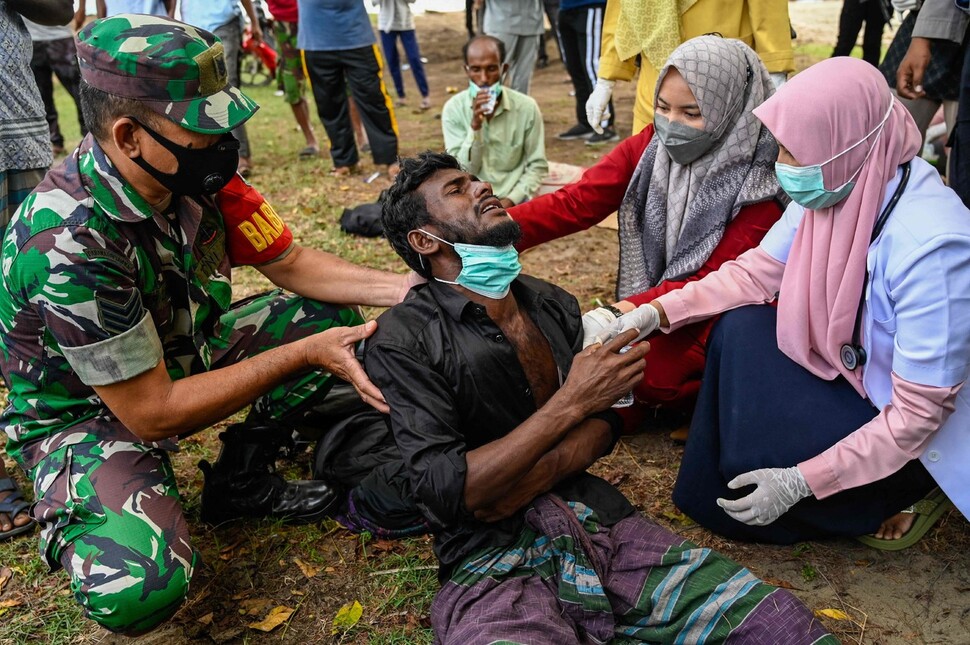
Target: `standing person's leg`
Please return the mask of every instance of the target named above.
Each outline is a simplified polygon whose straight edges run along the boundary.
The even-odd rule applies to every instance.
[[[53,70],[51,66],[49,46],[49,41],[35,41],[33,45],[33,53],[30,65],[44,105],[46,119],[49,127],[51,143],[55,154],[62,152],[64,147],[64,139],[59,127],[58,114],[53,96],[53,83],[52,78]]]
[[[902,103],[907,109],[914,120],[925,142],[925,136],[926,130],[941,105],[939,101],[923,97],[915,99],[908,99],[899,97],[895,90],[893,90],[896,99]]]
[[[380,55],[376,46],[359,48],[342,52],[342,56],[347,70],[347,79],[371,147],[374,163],[383,166],[392,166],[396,164],[398,152],[398,130],[391,100],[387,93],[383,78]]]
[[[760,468],[794,466],[823,452],[876,416],[877,410],[842,377],[830,382],[820,379],[789,359],[778,348],[775,339],[777,315],[774,307],[765,305],[741,308],[724,314],[712,331],[707,349],[707,361],[697,405],[673,495],[676,506],[708,529],[734,539],[784,543],[834,536],[858,536],[874,532],[885,519],[921,499],[935,484],[918,459],[910,462],[900,471],[882,480],[819,500],[813,497],[803,499],[773,523],[756,527],[733,520],[716,503],[717,498],[736,499],[749,493],[750,489],[731,490],[726,484],[740,474]]]
[[[551,26],[551,33],[557,44],[558,57],[563,61],[562,48],[562,44],[559,35],[559,17],[560,11],[559,4],[559,0],[544,0],[544,12]],[[543,35],[543,53],[545,53],[545,32]]]
[[[41,524],[40,555],[53,570],[63,567],[71,579],[71,590],[87,616],[109,630],[134,635],[152,629],[174,614],[186,597],[198,556],[191,544],[188,528],[182,513],[174,474],[166,452],[143,445],[114,442],[75,444],[56,450],[38,463],[32,470],[36,501],[31,514]]]
[[[506,62],[510,65],[504,85],[528,95],[529,88],[538,52],[540,36],[524,36],[505,33],[497,33],[492,35],[502,40],[506,48]]]
[[[843,6],[840,15],[837,41],[832,56],[849,56],[855,44],[865,16],[865,5],[859,0],[844,0]]]
[[[970,45],[965,38],[964,47],[965,54],[960,85],[956,122],[951,137],[951,143],[950,162],[948,174],[950,186],[956,191],[966,206],[970,209]]]
[[[416,84],[423,99],[421,105],[422,110],[430,107],[429,94],[429,88],[420,52],[415,30],[408,30],[399,32],[406,56],[411,68]]]
[[[297,46],[298,30],[298,23],[292,22],[276,21],[274,26],[280,57],[278,68],[279,78],[283,89],[285,101],[290,105],[295,118],[305,138],[305,148],[298,153],[301,158],[311,158],[319,154],[319,146],[310,121],[309,104],[306,98],[306,86],[301,53]]]
[[[865,5],[865,27],[863,35],[863,59],[878,68],[882,53],[882,36],[887,20],[882,4],[882,0],[866,0]]]
[[[240,87],[239,68],[239,62],[242,39],[242,30],[239,20],[235,19],[215,29],[213,33],[222,41],[226,58],[229,83],[236,87]],[[244,177],[248,177],[252,165],[250,148],[247,131],[245,125],[240,125],[231,132],[240,142],[238,171]]]
[[[473,38],[476,34],[474,26],[475,0],[465,0],[465,25],[468,36],[469,39]]]
[[[602,39],[603,16],[605,11],[605,5],[588,7],[583,10],[585,21],[583,28],[583,37],[581,41],[583,74],[588,81],[588,85],[583,87],[584,95],[582,106],[577,103],[577,110],[585,111],[585,103],[595,84],[598,72]],[[599,125],[604,131],[600,134],[592,134],[585,142],[590,145],[612,142],[619,138],[613,129],[615,114],[612,98],[608,105],[608,114]],[[577,89],[577,101],[580,93]]]
[[[396,43],[399,32],[391,31],[392,32],[379,31],[381,44],[387,64],[392,77],[397,95],[399,99],[398,104],[403,106],[406,95],[401,70],[400,57]]]
[[[87,134],[88,130],[84,122],[79,99],[79,93],[80,73],[76,49],[73,38],[65,38],[49,42],[50,63],[55,75],[72,98],[76,106],[79,124],[82,137]]]
[[[595,82],[595,76],[591,79],[586,71],[588,67],[584,64],[586,48],[586,19],[589,8],[563,10],[559,16],[559,29],[565,66],[574,88],[576,125],[557,136],[561,140],[581,139],[593,133],[586,116],[585,105]]]
[[[359,160],[359,156],[351,123],[343,65],[340,59],[343,52],[319,51],[303,51],[304,59],[318,114],[330,140],[330,152],[334,166],[334,170],[356,166]]]

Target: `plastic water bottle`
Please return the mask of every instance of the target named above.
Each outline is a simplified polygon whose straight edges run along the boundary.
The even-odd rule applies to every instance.
[[[615,402],[611,407],[616,408],[623,408],[632,406],[634,402],[634,393],[631,391]],[[619,350],[620,354],[626,353],[632,347],[628,345]]]

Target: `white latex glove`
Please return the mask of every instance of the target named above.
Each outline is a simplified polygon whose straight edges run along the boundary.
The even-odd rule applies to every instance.
[[[717,499],[717,503],[731,518],[747,524],[760,526],[772,523],[799,501],[813,494],[801,471],[796,467],[786,468],[765,468],[752,471],[739,475],[728,483],[728,488],[735,489],[754,484],[756,488],[751,494],[737,500]]]
[[[616,319],[609,328],[600,333],[596,340],[598,342],[606,343],[628,330],[636,328],[640,332],[636,339],[630,342],[636,342],[657,330],[660,326],[660,319],[658,310],[650,304],[644,304]]]
[[[604,307],[600,307],[592,310],[582,316],[583,332],[583,349],[597,342],[597,336],[604,332],[608,328],[617,320],[617,316],[612,312]]]
[[[596,133],[603,134],[603,129],[601,123],[608,115],[609,102],[613,92],[615,81],[598,78],[591,94],[587,101],[585,106],[587,119],[589,124]]]
[[[787,73],[783,72],[777,72],[775,73],[770,73],[770,79],[776,91],[787,81]]]

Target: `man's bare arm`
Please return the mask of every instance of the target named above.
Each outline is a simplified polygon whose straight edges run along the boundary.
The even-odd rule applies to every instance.
[[[294,244],[290,252],[282,260],[255,267],[265,276],[276,285],[299,295],[316,300],[336,304],[359,304],[373,306],[390,306],[399,303],[415,280],[413,274],[395,274],[359,266],[326,252]]]
[[[376,331],[376,322],[370,322],[365,325],[331,329],[267,351],[230,366],[172,381],[162,361],[149,371],[119,383],[94,387],[95,391],[112,413],[137,436],[147,441],[155,441],[189,433],[208,426],[233,414],[273,387],[302,372],[317,368],[327,369],[335,375],[354,384],[363,399],[385,413],[388,409],[379,391],[369,380],[354,355],[355,344]]]
[[[8,6],[33,22],[43,25],[52,26],[66,25],[71,21],[75,13],[72,0],[8,0]]]
[[[512,487],[507,496],[475,512],[475,517],[481,521],[492,522],[509,517],[528,504],[536,497],[548,491],[565,478],[583,472],[605,453],[612,441],[612,430],[606,421],[593,418],[582,422],[567,434],[562,441],[540,459],[533,468]]]
[[[466,453],[466,471],[464,493],[466,507],[474,513],[487,509],[506,498],[543,457],[561,442],[567,434],[593,414],[605,409],[632,389],[643,379],[644,357],[649,349],[649,343],[640,343],[624,354],[617,353],[637,336],[637,330],[628,330],[603,347],[597,344],[585,349],[574,358],[572,369],[564,385],[535,413],[506,436]]]

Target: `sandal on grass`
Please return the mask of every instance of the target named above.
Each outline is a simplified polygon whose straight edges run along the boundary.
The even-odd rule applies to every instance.
[[[359,169],[357,164],[353,164],[349,166],[335,166],[329,171],[329,175],[336,177],[342,177],[347,176],[358,173]]]
[[[8,477],[0,479],[0,496],[4,496],[0,503],[0,512],[8,515],[12,525],[16,516],[28,509],[30,505],[24,501],[22,492],[12,478]],[[8,531],[0,532],[0,542],[33,529],[36,523],[32,518],[27,524],[20,526],[15,525]]]
[[[944,513],[954,508],[954,505],[938,486],[932,490],[925,498],[901,512],[915,514],[915,518],[911,527],[900,539],[883,539],[868,535],[855,537],[859,542],[876,549],[887,551],[896,551],[905,549],[911,546],[921,539],[935,524]]]
[[[307,146],[301,150],[298,155],[300,159],[310,159],[315,157],[319,155],[319,148],[314,146]]]

